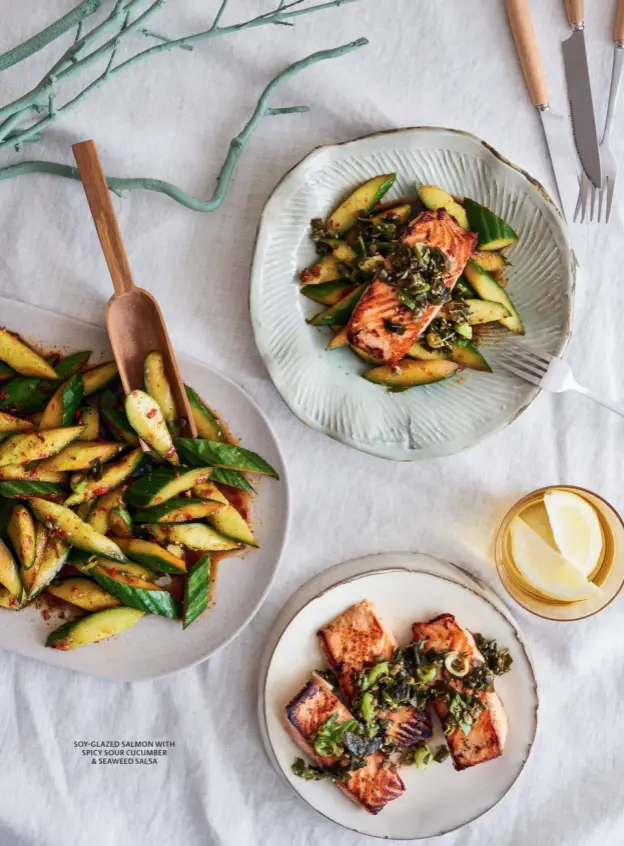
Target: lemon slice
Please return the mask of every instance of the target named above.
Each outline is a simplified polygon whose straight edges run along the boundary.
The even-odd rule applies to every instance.
[[[544,502],[555,541],[562,555],[587,579],[599,563],[603,545],[603,535],[598,516],[589,502],[577,494],[563,491],[553,491],[545,494]]]
[[[521,518],[517,517],[511,522],[510,529],[513,558],[518,570],[531,587],[547,598],[567,602],[573,602],[589,598],[599,593],[599,588],[588,580],[571,564],[561,555],[555,551],[534,531]]]

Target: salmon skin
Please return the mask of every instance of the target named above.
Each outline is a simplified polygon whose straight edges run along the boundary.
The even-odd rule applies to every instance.
[[[337,678],[338,682],[348,701],[352,702],[358,693],[357,678],[362,671],[374,665],[378,659],[390,660],[398,647],[393,635],[384,625],[371,602],[366,600],[354,605],[318,631],[321,650]],[[431,725],[427,714],[407,705],[396,711],[387,710],[380,714],[380,718],[389,721],[392,725],[386,727],[386,735],[394,740],[399,748],[405,748],[422,742],[432,736]]]
[[[416,339],[420,336],[442,308],[442,303],[426,305],[421,316],[417,318],[411,309],[402,302],[397,293],[397,287],[376,277],[366,290],[353,312],[349,321],[347,331],[349,343],[381,363],[395,365],[405,356]],[[451,290],[462,272],[477,243],[478,236],[460,226],[452,215],[443,209],[424,211],[413,220],[401,241],[412,247],[416,244],[439,248],[446,255],[449,270],[443,279],[444,286]],[[386,268],[392,268],[391,260],[386,259]],[[388,329],[388,322],[400,328]]]
[[[479,714],[467,735],[458,727],[446,738],[455,770],[462,770],[499,757],[503,752],[508,730],[507,717],[500,699],[494,691],[470,691],[462,685],[461,679],[447,680],[460,692],[468,692],[482,700],[487,709]],[[427,622],[413,624],[413,636],[415,640],[421,642],[425,653],[430,649],[440,652],[457,652],[466,654],[471,662],[481,663],[485,660],[476,645],[473,635],[458,623],[452,614],[442,614]],[[441,697],[434,700],[434,707],[443,724],[448,713],[447,701]]]
[[[315,750],[311,740],[322,724],[335,714],[340,724],[354,717],[336,695],[328,682],[317,673],[313,673],[309,681],[285,708],[284,723],[289,734],[302,751],[321,767],[328,768],[336,764],[339,760],[331,756],[321,756]],[[381,752],[377,751],[368,757],[366,765],[350,773],[343,779],[336,781],[337,786],[352,800],[371,814],[377,814],[391,801],[401,795],[406,790],[396,768]]]

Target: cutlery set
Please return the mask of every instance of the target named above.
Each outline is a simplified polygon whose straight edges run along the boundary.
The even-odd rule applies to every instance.
[[[507,10],[518,54],[530,96],[540,115],[556,183],[559,203],[568,222],[587,219],[608,222],[611,214],[617,170],[617,164],[609,146],[610,134],[624,70],[624,0],[619,0],[614,36],[615,48],[607,116],[602,140],[599,144],[593,104],[584,33],[584,0],[565,0],[566,12],[573,34],[562,44],[563,58],[573,132],[579,160],[582,168],[578,186],[569,184],[569,166],[571,147],[566,118],[551,111],[547,85],[527,0],[506,0]]]

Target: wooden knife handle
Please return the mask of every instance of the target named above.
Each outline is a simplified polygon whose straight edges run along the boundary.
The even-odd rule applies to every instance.
[[[101,245],[112,280],[116,296],[121,296],[135,288],[128,260],[98,153],[95,144],[91,139],[73,145],[72,149]]]
[[[576,24],[582,24],[584,21],[584,0],[565,0],[566,11],[569,23],[573,26]]]
[[[549,100],[547,84],[540,56],[539,49],[528,7],[527,0],[506,0],[506,7],[518,55],[530,96],[535,107],[548,105]]]
[[[615,29],[614,40],[620,42],[624,41],[624,0],[619,0],[617,14]]]

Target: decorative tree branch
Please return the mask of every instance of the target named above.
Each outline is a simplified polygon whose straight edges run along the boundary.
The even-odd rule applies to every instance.
[[[76,26],[74,41],[32,90],[0,108],[0,151],[12,148],[21,151],[24,142],[37,142],[47,129],[67,112],[78,105],[103,84],[139,62],[177,48],[191,51],[194,43],[265,25],[292,25],[293,18],[338,7],[359,0],[332,0],[305,6],[306,0],[276,0],[277,4],[272,10],[236,24],[221,26],[221,20],[229,1],[222,0],[210,28],[179,38],[170,38],[147,29],[145,25],[162,7],[167,0],[115,0],[106,18],[85,33],[85,21],[102,6],[103,0],[84,0],[78,6],[34,37],[0,55],[0,71],[28,57]],[[198,200],[176,186],[164,181],[145,178],[127,179],[109,178],[109,187],[117,192],[140,188],[161,192],[190,208],[201,211],[213,211],[222,203],[240,153],[263,116],[306,111],[308,107],[269,108],[268,100],[275,88],[284,80],[318,61],[343,55],[366,44],[366,39],[360,39],[342,47],[318,52],[295,63],[273,79],[262,94],[255,111],[243,130],[232,142],[213,195],[209,201]],[[51,162],[29,161],[0,168],[0,180],[26,173],[41,172],[77,178],[76,168]],[[63,102],[61,96],[64,84],[105,60],[105,68],[72,98]],[[160,43],[137,52],[115,65],[120,46],[136,34],[151,37]]]
[[[238,160],[244,148],[263,117],[309,111],[308,106],[297,106],[281,108],[269,108],[268,102],[275,90],[281,83],[308,67],[320,61],[342,56],[367,44],[367,39],[362,38],[348,44],[314,53],[292,64],[271,80],[262,93],[252,115],[242,130],[230,143],[229,150],[218,177],[215,189],[211,198],[205,201],[194,197],[181,188],[169,182],[146,177],[138,178],[127,178],[107,177],[107,183],[110,189],[121,196],[123,191],[142,189],[165,194],[191,210],[205,212],[211,212],[220,207],[224,200]],[[11,178],[18,175],[37,172],[67,177],[80,180],[76,167],[58,163],[39,161],[27,161],[0,169],[0,180]]]

